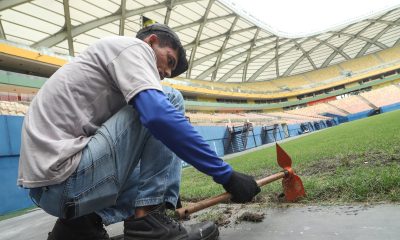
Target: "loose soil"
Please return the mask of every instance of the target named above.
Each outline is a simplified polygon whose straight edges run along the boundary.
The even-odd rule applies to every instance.
[[[265,217],[264,211],[267,206],[266,204],[253,203],[247,204],[220,204],[193,214],[188,219],[184,220],[184,224],[190,224],[207,221],[212,221],[220,227],[232,227],[243,222],[252,222],[256,223],[261,222]]]

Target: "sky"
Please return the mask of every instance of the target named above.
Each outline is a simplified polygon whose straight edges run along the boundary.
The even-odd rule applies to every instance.
[[[400,0],[336,0],[332,1],[324,0],[225,0],[244,10],[271,27],[275,30],[291,35],[300,35],[322,31],[335,26],[340,25],[349,20],[354,20],[365,15],[381,11],[391,6],[400,5]]]

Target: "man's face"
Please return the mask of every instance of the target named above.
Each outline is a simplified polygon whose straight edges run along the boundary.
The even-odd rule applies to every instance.
[[[151,46],[153,50],[155,53],[157,61],[157,67],[159,74],[161,80],[162,80],[166,77],[170,77],[173,70],[175,69],[178,62],[178,50],[175,50],[168,46],[160,47],[158,40],[151,45]]]

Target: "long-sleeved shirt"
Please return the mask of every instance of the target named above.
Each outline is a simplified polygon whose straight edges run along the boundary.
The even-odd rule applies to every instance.
[[[216,155],[216,154],[209,146],[200,135],[181,113],[174,108],[167,98],[161,91],[150,89],[142,91],[135,96],[130,102],[139,113],[141,122],[156,138],[162,142],[179,157],[186,162],[190,164],[200,171],[213,177],[215,182],[223,184],[228,181],[232,172],[232,168]]]

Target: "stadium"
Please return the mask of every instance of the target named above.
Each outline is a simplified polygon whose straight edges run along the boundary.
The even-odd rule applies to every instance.
[[[307,194],[301,203],[369,203],[388,202],[396,204],[400,202],[400,21],[400,4],[315,33],[291,35],[274,29],[238,7],[229,0],[155,0],[151,1],[129,0],[76,1],[72,0],[11,0],[0,2],[0,169],[1,195],[0,216],[6,219],[31,211],[35,207],[26,190],[16,185],[20,152],[22,124],[30,103],[49,77],[99,39],[110,36],[134,36],[142,27],[156,22],[166,24],[177,33],[186,52],[189,64],[187,71],[178,77],[164,79],[161,85],[173,87],[181,92],[185,101],[185,116],[215,152],[235,167],[259,179],[277,170],[275,147],[268,147],[279,142],[292,157],[296,171],[302,178]],[[222,189],[188,166],[183,170],[182,200],[192,202],[220,194]],[[281,192],[279,183],[262,190],[255,202],[279,204],[275,197]],[[199,179],[194,184],[191,179]]]

